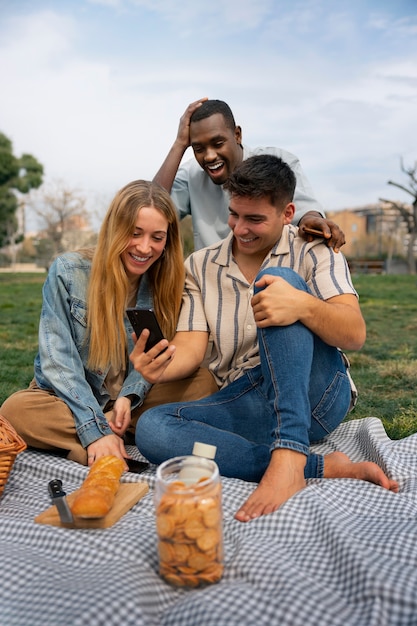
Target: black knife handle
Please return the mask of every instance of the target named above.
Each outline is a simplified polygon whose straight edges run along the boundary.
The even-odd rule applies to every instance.
[[[51,481],[50,481],[48,485],[48,490],[51,497],[52,498],[58,497],[62,497],[66,495],[64,491],[62,489],[62,481],[59,479],[55,479]]]

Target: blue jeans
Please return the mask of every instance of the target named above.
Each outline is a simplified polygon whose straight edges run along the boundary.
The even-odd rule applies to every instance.
[[[136,445],[147,459],[158,464],[171,457],[191,454],[195,441],[211,444],[217,447],[216,461],[222,475],[255,482],[259,482],[269,464],[271,451],[278,448],[286,448],[306,454],[305,478],[323,477],[323,456],[310,453],[309,444],[321,440],[338,426],[349,411],[351,399],[351,389],[344,362],[338,349],[326,344],[301,323],[297,322],[288,326],[272,326],[258,330],[261,364],[253,368],[215,394],[197,401],[162,405],[148,410],[140,417],[136,429]],[[259,274],[258,279],[265,273],[281,276],[297,289],[309,291],[305,281],[290,268],[269,268]]]

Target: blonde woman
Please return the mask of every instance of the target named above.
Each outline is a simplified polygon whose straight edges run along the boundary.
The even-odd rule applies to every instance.
[[[177,214],[169,194],[157,184],[139,180],[128,184],[116,194],[104,219],[95,249],[66,253],[54,259],[43,288],[43,301],[39,327],[39,350],[34,362],[35,376],[28,389],[16,392],[4,402],[0,410],[30,446],[55,452],[81,463],[91,465],[95,459],[110,453],[122,459],[127,458],[124,441],[127,430],[133,431],[138,417],[147,407],[167,401],[200,397],[213,392],[214,381],[208,372],[201,370],[189,379],[171,386],[157,385],[152,389],[149,405],[143,403],[151,386],[131,365],[128,356],[133,348],[132,328],[125,315],[126,307],[153,308],[166,339],[172,339],[175,333],[184,283],[183,255]]]

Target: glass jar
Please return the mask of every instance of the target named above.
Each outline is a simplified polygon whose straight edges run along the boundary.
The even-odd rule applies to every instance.
[[[159,564],[159,573],[167,582],[175,586],[195,587],[218,582],[223,575],[223,533],[220,477],[217,464],[213,460],[192,456],[171,458],[157,468],[155,491],[156,523],[158,542]]]

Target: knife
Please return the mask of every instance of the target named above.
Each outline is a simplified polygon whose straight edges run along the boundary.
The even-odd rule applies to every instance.
[[[70,509],[66,499],[66,494],[62,487],[62,481],[58,479],[54,479],[48,483],[48,489],[51,499],[53,503],[57,508],[60,518],[61,522],[66,524],[73,523],[73,516]]]

